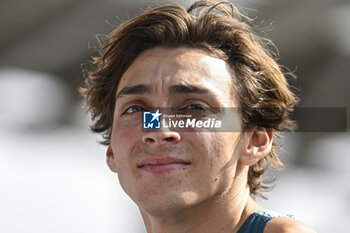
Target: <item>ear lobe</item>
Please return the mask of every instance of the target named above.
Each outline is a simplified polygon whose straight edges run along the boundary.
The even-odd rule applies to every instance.
[[[109,144],[107,149],[106,154],[107,164],[111,171],[115,172],[116,173],[117,173],[117,169],[116,158],[112,149],[111,144]]]
[[[242,153],[241,160],[245,165],[249,166],[253,165],[266,156],[271,151],[273,139],[272,129],[269,129],[261,127],[255,127],[252,131],[248,132],[248,138],[247,136],[245,140],[247,140],[244,145],[244,147]]]

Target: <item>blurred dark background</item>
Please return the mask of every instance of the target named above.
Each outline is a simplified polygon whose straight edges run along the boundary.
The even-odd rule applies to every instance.
[[[141,219],[135,206],[121,190],[115,177],[104,164],[105,148],[97,144],[98,136],[88,132],[89,117],[81,108],[81,99],[77,90],[83,83],[82,66],[89,63],[90,57],[96,54],[96,34],[107,34],[122,22],[140,13],[152,1],[130,0],[106,0],[102,1],[88,0],[0,0],[0,185],[0,231],[12,233],[23,232],[144,232]],[[345,107],[347,112],[347,123],[350,118],[350,81],[348,72],[350,65],[350,0],[241,0],[232,2],[252,18],[256,18],[255,23],[261,28],[269,29],[265,35],[273,41],[279,50],[279,63],[294,71],[298,79],[289,81],[300,100],[300,107]],[[286,147],[280,152],[287,169],[277,174],[281,178],[276,188],[267,195],[270,200],[260,200],[264,206],[278,211],[292,213],[321,232],[346,232],[346,224],[350,219],[350,182],[347,177],[350,166],[350,133],[346,132],[320,133],[305,132],[285,135],[283,143]],[[188,6],[194,1],[173,1]]]

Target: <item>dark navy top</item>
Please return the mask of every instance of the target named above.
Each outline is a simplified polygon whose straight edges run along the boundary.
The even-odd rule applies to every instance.
[[[237,233],[263,233],[264,229],[269,221],[276,217],[285,216],[293,218],[295,217],[291,215],[278,214],[280,213],[265,209],[263,209],[255,212],[248,217],[241,227]]]

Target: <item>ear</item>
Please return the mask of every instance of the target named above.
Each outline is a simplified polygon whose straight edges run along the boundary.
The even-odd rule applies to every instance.
[[[266,156],[270,152],[272,147],[273,137],[272,129],[271,129],[260,127],[255,126],[252,130],[249,131],[244,133],[243,145],[241,153],[240,161],[244,163],[245,165],[249,166],[253,165]]]
[[[112,171],[116,173],[117,173],[117,167],[116,158],[112,149],[111,144],[109,144],[107,149],[106,154],[107,164],[111,171]]]

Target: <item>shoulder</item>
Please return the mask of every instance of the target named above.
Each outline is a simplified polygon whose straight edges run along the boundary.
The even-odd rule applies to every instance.
[[[277,217],[273,219],[266,225],[264,232],[265,233],[315,233],[317,232],[305,224],[301,222],[291,218],[285,217]]]

